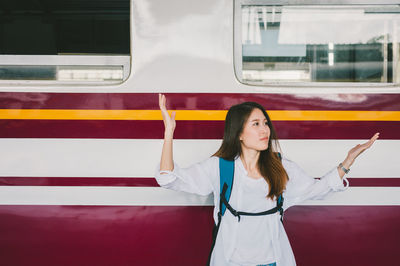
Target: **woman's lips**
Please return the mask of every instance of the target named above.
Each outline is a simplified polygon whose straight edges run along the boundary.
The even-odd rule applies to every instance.
[[[260,139],[261,141],[268,140],[268,137],[264,137],[266,138],[262,138]]]

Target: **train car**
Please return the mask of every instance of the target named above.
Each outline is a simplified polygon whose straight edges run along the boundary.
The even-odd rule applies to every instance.
[[[176,111],[177,126],[174,138],[174,160],[180,166],[184,167],[212,156],[221,143],[226,112],[231,105],[246,101],[257,101],[267,109],[276,128],[283,154],[300,165],[309,175],[317,178],[340,163],[354,145],[364,142],[377,132],[381,135],[372,148],[358,158],[348,174],[350,188],[321,200],[306,201],[285,211],[284,224],[299,266],[368,265],[400,265],[400,162],[397,156],[400,149],[400,2],[389,0],[377,1],[365,0],[273,0],[173,0],[80,0],[74,1],[18,0],[2,0],[0,4],[0,265],[206,265],[211,242],[213,198],[162,189],[153,177],[160,159],[164,127],[158,105],[158,93],[166,94],[168,109]]]

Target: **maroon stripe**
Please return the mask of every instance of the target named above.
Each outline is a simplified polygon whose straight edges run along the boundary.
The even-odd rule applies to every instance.
[[[96,177],[0,177],[0,186],[111,186],[134,187],[158,187],[157,181],[153,178],[136,178]]]
[[[212,208],[203,206],[185,207],[133,206],[4,206],[0,207],[0,245],[1,265],[11,265],[26,266],[30,265],[51,266],[58,265],[62,266],[73,265],[79,266],[94,265],[98,266],[157,265],[170,265],[179,266],[194,265],[206,265],[208,250],[211,243],[212,218]]]
[[[400,187],[400,178],[348,178],[349,183],[351,187]]]
[[[131,121],[109,120],[0,120],[0,138],[105,138],[128,139],[159,139],[163,138],[164,126],[162,121]],[[369,139],[375,132],[380,132],[380,139],[400,139],[400,122],[372,121],[275,121],[274,125],[280,139]],[[177,127],[174,136],[177,139],[223,139],[224,121],[177,121]]]
[[[0,251],[2,265],[99,265],[172,265],[177,266],[196,265],[205,265],[211,245],[212,219],[212,207],[186,206],[55,206],[19,206],[1,205],[0,210]],[[316,266],[359,265],[398,265],[399,260],[400,216],[400,206],[293,206],[285,212],[284,223],[298,265]]]
[[[315,94],[311,95],[295,94],[273,94],[261,93],[257,94],[235,93],[167,93],[167,104],[169,109],[208,110],[226,110],[234,104],[246,101],[253,101],[258,102],[264,106],[267,110],[377,110],[382,110],[389,111],[400,110],[400,94]],[[38,93],[16,92],[0,92],[0,109],[98,109],[103,110],[114,109],[120,110],[133,109],[158,109],[158,97],[157,93]]]
[[[0,186],[111,186],[134,187],[157,187],[159,186],[154,178],[127,178],[105,177],[0,177]],[[400,178],[348,178],[351,187],[400,187]]]
[[[399,225],[400,217],[400,206],[366,206],[362,207],[356,206],[295,206],[285,211],[285,228],[295,255],[297,264],[309,266],[314,265],[334,266],[343,265],[365,266],[382,265],[398,265],[400,246],[397,244],[400,237],[400,229]]]

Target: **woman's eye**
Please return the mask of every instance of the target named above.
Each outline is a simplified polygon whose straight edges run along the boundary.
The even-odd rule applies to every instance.
[[[259,124],[260,123],[256,122],[252,125],[258,126]]]

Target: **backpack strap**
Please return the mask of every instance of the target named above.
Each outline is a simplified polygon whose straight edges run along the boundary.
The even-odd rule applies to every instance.
[[[234,161],[226,160],[222,158],[219,158],[219,162],[220,184],[220,197],[226,198],[228,202],[231,195],[233,183],[234,173]],[[218,219],[218,223],[214,226],[212,234],[212,244],[208,259],[207,265],[210,265],[210,261],[215,244],[219,228],[221,223],[222,217],[226,210],[226,206],[221,199],[219,205]]]
[[[280,219],[283,225],[283,216],[284,212],[283,207],[284,197],[283,199],[283,194],[281,194],[278,198],[277,203],[277,207],[276,207],[279,212],[281,217],[280,218]]]
[[[219,158],[220,181],[220,195],[224,195],[225,199],[229,202],[232,190],[234,174],[234,161],[226,160],[222,158]],[[220,201],[220,210],[221,216],[223,216],[226,210],[226,206]]]
[[[284,197],[283,199],[283,194],[282,194],[280,195],[279,196],[277,200],[277,206],[278,210],[280,213],[281,218],[280,219],[283,225],[283,216],[284,212],[283,207]],[[282,161],[282,156],[280,152],[277,152],[277,154],[280,160]]]

